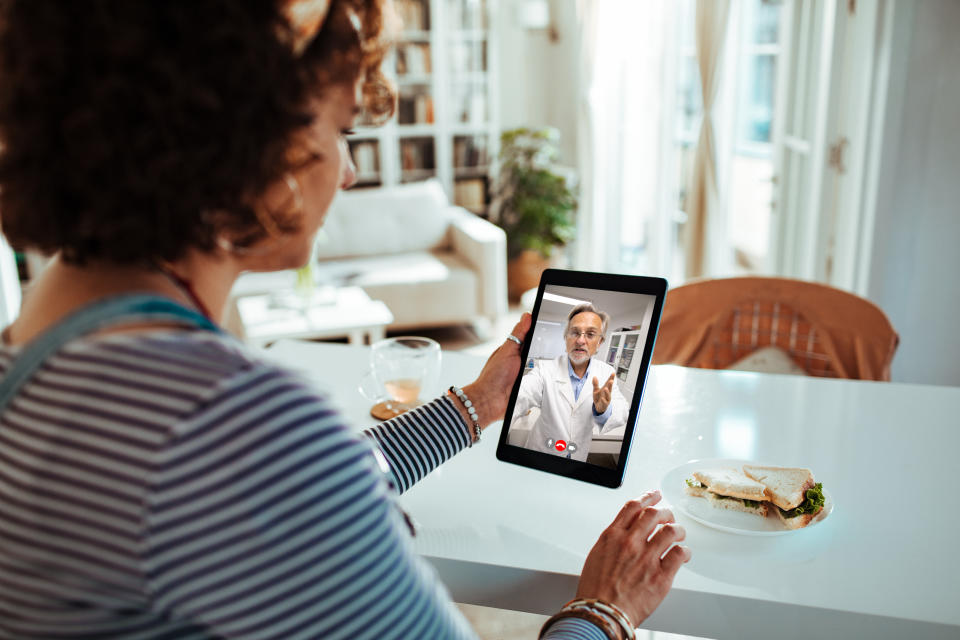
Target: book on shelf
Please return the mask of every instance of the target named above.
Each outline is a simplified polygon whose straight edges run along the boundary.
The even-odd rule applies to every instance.
[[[447,55],[451,62],[451,66],[464,73],[484,73],[487,69],[487,46],[485,41],[481,40],[471,40],[454,43],[450,46]]]
[[[418,94],[401,94],[397,103],[397,122],[402,125],[411,124],[432,124],[434,121],[434,115],[433,98],[428,94],[420,93]]]
[[[467,121],[471,123],[478,124],[482,123],[486,121],[486,95],[479,92],[471,94],[468,119]]]
[[[417,145],[411,144],[404,144],[401,149],[402,163],[403,170],[408,171],[419,169],[420,156]]]
[[[449,3],[447,10],[448,23],[451,30],[479,30],[487,28],[487,21],[486,0],[469,2],[457,1]]]
[[[455,137],[454,142],[454,150],[453,159],[455,168],[471,168],[482,167],[487,164],[486,139],[482,137]]]
[[[485,92],[478,87],[470,86],[465,86],[456,97],[457,105],[457,112],[456,116],[460,123],[478,125],[485,123],[487,116],[487,96]]]
[[[397,76],[414,75],[425,75],[431,73],[430,49],[428,43],[409,43],[397,47]]]
[[[428,0],[394,0],[394,8],[402,23],[404,31],[421,31],[429,29]]]
[[[424,94],[420,94],[416,96],[414,103],[414,122],[419,123],[428,123],[432,124],[434,121],[433,101],[431,96]]]
[[[454,203],[475,212],[481,212],[485,210],[486,204],[486,184],[484,178],[472,178],[466,179],[456,180],[454,184]]]
[[[377,174],[379,172],[377,154],[377,143],[372,141],[362,141],[351,144],[351,148],[353,159],[358,175],[368,176]]]
[[[406,140],[401,143],[401,167],[405,171],[433,170],[435,167],[433,148],[433,141],[430,137],[425,139],[418,139]]]

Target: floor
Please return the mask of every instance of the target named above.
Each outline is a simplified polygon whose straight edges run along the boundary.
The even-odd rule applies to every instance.
[[[486,330],[487,336],[482,338],[476,330],[469,325],[456,325],[432,329],[424,328],[414,330],[416,334],[434,339],[441,345],[442,349],[449,351],[458,351],[483,356],[487,356],[501,344],[502,344],[522,315],[523,311],[519,306],[511,306],[507,313],[502,315],[490,328]],[[388,332],[388,336],[407,334],[411,333],[408,331],[399,333]]]
[[[483,640],[530,640],[536,638],[543,623],[547,620],[546,616],[458,603],[458,606]],[[502,343],[521,317],[523,309],[515,305],[489,329],[488,337],[482,337],[468,325],[431,329],[419,329],[416,333],[436,340],[444,350],[464,352],[480,356],[487,356]],[[653,631],[639,630],[637,634],[638,640],[695,640],[691,637]]]

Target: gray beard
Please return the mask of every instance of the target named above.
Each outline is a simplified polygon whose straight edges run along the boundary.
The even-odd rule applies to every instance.
[[[589,361],[590,357],[589,355],[585,355],[581,357],[570,353],[568,356],[571,362],[576,365],[579,365]]]

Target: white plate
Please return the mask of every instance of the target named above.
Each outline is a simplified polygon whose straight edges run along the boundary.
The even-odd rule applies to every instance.
[[[700,523],[722,531],[744,535],[763,536],[779,535],[806,530],[816,526],[828,516],[833,508],[832,497],[826,489],[823,490],[825,501],[824,507],[815,520],[805,528],[796,530],[786,529],[772,510],[765,518],[752,514],[715,508],[705,499],[687,495],[685,491],[685,480],[692,477],[692,471],[709,468],[730,468],[741,469],[743,464],[757,464],[751,461],[732,459],[706,459],[687,463],[674,468],[665,475],[661,483],[661,495],[673,508]]]

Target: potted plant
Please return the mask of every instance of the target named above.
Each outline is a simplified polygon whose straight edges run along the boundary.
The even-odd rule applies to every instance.
[[[491,220],[503,228],[507,236],[508,268],[508,288],[510,297],[515,300],[525,291],[538,286],[542,271],[549,266],[554,250],[569,243],[575,236],[574,214],[577,207],[577,197],[571,186],[570,173],[557,165],[559,133],[555,128],[518,128],[502,132],[499,159],[499,171],[492,192]]]

